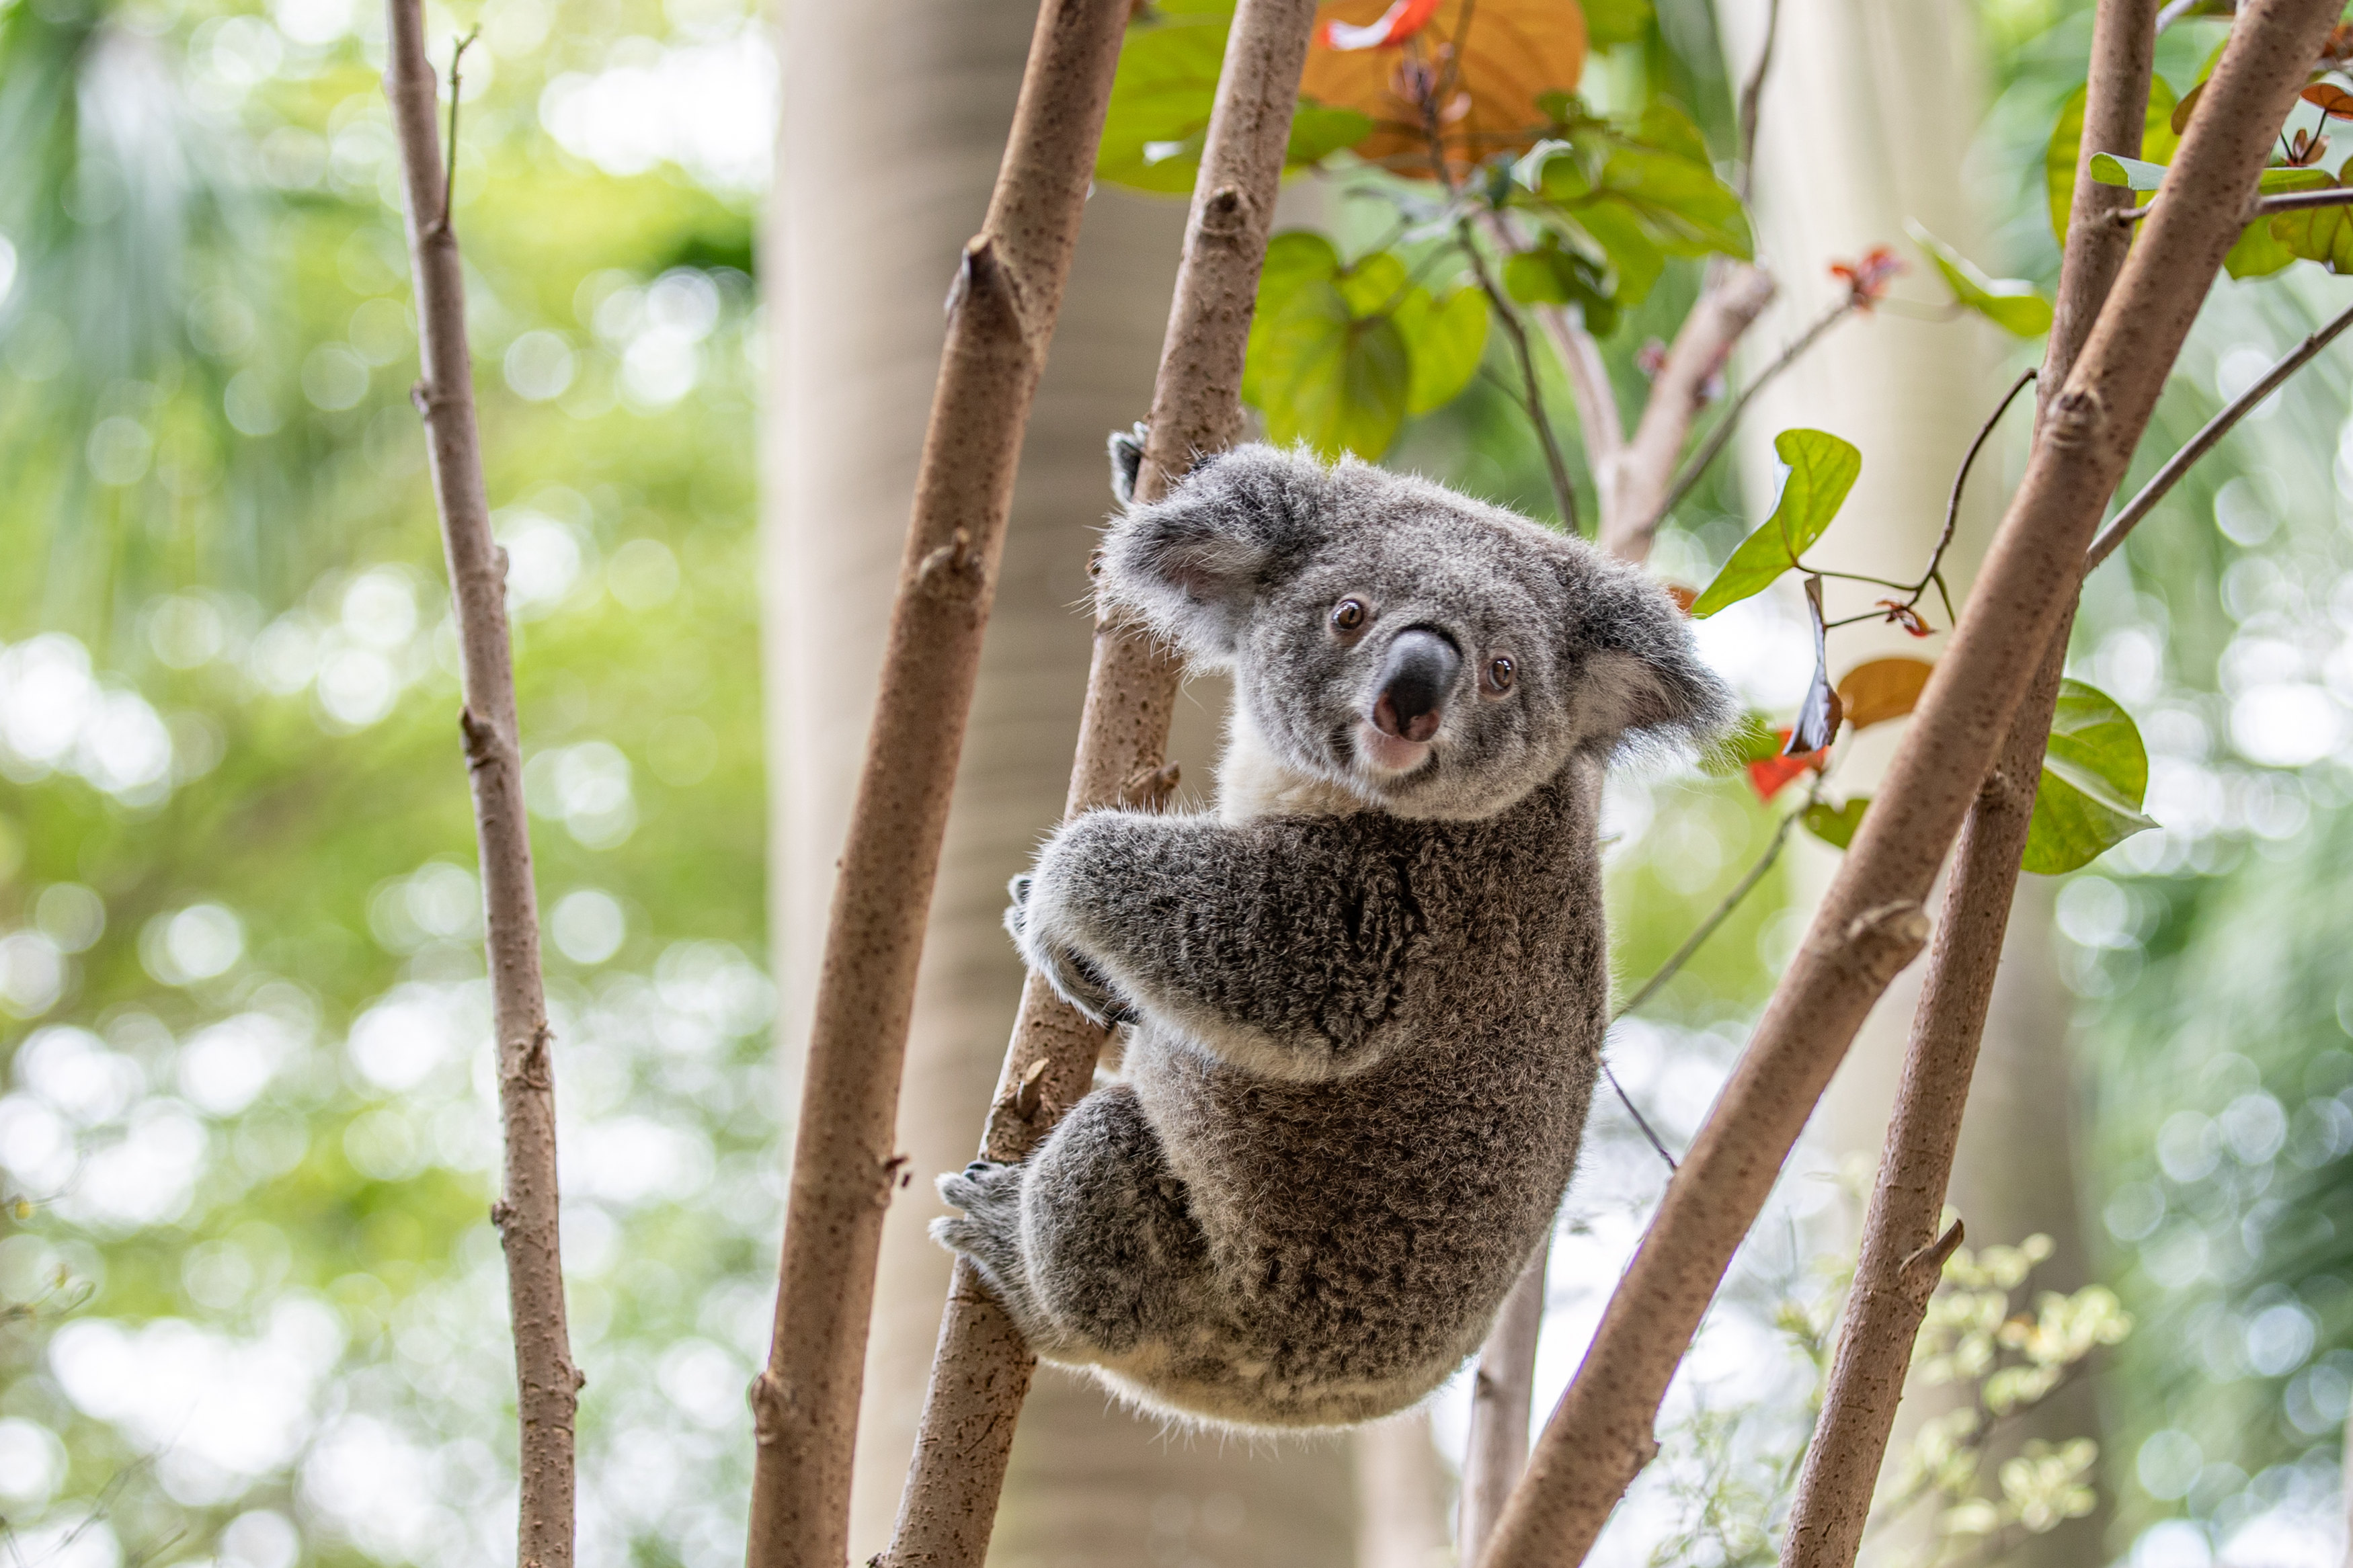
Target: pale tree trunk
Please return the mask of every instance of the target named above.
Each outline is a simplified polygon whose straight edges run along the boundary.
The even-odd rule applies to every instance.
[[[1982,217],[1966,199],[1962,163],[1988,100],[1969,11],[1929,0],[1783,0],[1780,34],[1762,107],[1755,186],[1761,249],[1783,283],[1781,296],[1746,343],[1752,361],[1805,328],[1842,289],[1825,265],[1891,243],[1912,266],[1895,294],[1938,303],[1944,289],[1905,234],[1911,218],[1981,262],[1989,262]],[[1739,437],[1751,500],[1770,504],[1771,437],[1793,426],[1820,427],[1857,444],[1862,472],[1841,518],[1810,559],[1896,580],[1915,578],[1936,543],[1957,461],[2009,380],[2000,360],[2012,341],[1979,321],[1926,321],[1886,313],[1841,326],[1760,395]],[[2053,1288],[2074,1289],[2089,1278],[2075,1194],[2073,1098],[2065,1047],[2069,1003],[2052,963],[2052,881],[2029,876],[2020,881],[1948,1196],[1976,1245],[2049,1233],[2058,1247],[2037,1278]],[[1914,965],[1887,990],[1825,1097],[1811,1131],[1831,1152],[1878,1158],[1926,965]],[[2024,450],[2032,400],[2021,397],[1974,467],[1946,571],[1958,602],[1999,516],[2013,454]],[[1832,638],[1832,676],[1871,657],[1935,657],[1944,638],[1919,643],[1894,627],[1855,626]],[[2015,1560],[2025,1564],[2072,1563],[2097,1555],[2097,1515],[2032,1541]],[[1837,792],[1872,793],[1901,730],[1891,725],[1866,733],[1834,781]],[[2056,1396],[2023,1435],[2098,1436],[2097,1414],[2085,1387]],[[1836,865],[1837,853],[1800,834],[1790,858],[1805,904],[1820,895]],[[1727,50],[1736,68],[1754,55],[1764,8],[1725,7]],[[1831,616],[1858,613],[1887,590],[1831,581],[1824,595]],[[1930,1405],[1916,1394],[1906,1402],[1891,1454]],[[1940,632],[1949,629],[1934,591],[1922,605]]]
[[[797,0],[785,6],[785,86],[777,176],[763,254],[769,327],[764,563],[773,945],[785,1002],[778,1032],[788,1093],[796,1090],[831,887],[859,767],[943,331],[942,306],[960,246],[979,223],[1012,110],[1036,7],[1020,0],[980,0],[950,8],[892,0],[856,8]],[[1023,972],[999,924],[1006,886],[1059,816],[1089,662],[1086,555],[1111,504],[1103,440],[1147,407],[1185,217],[1184,206],[1099,191],[1092,198],[1028,439],[924,952],[898,1123],[913,1181],[896,1194],[886,1223],[858,1440],[850,1560],[860,1563],[888,1540],[939,1320],[950,1260],[923,1232],[939,1207],[929,1180],[969,1160],[1019,994]],[[1099,1390],[1046,1372],[1022,1417],[994,1563],[1103,1564],[1199,1558],[1222,1564],[1348,1563],[1353,1486],[1346,1447],[1187,1440],[1111,1409]],[[1206,787],[1216,746],[1214,689],[1181,702],[1173,752],[1191,784]]]

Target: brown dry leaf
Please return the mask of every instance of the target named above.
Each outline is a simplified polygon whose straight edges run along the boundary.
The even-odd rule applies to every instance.
[[[1914,710],[1933,667],[1929,661],[1905,657],[1894,657],[1864,662],[1847,673],[1837,684],[1837,692],[1844,704],[1846,719],[1857,729],[1905,716]]]
[[[1348,51],[1335,50],[1325,42],[1325,23],[1370,26],[1388,8],[1388,0],[1329,0],[1321,6],[1302,83],[1302,96],[1326,106],[1357,110],[1375,121],[1375,131],[1353,148],[1359,155],[1408,177],[1434,179],[1436,172],[1428,139],[1425,104],[1434,96],[1440,141],[1455,175],[1494,153],[1525,152],[1542,138],[1548,118],[1535,104],[1540,94],[1577,89],[1587,52],[1586,21],[1575,0],[1443,0],[1431,22],[1399,45]],[[1457,66],[1455,44],[1467,8],[1471,18]]]
[[[2326,116],[2346,120],[2353,120],[2353,93],[2333,84],[2325,81],[2313,83],[2303,89],[2299,96],[2303,100],[2316,105]]]
[[[1698,596],[1699,590],[1677,582],[1667,582],[1663,585],[1668,595],[1687,616]]]
[[[2200,79],[2176,103],[2169,119],[2169,126],[2177,136],[2184,134],[2189,120],[2201,95],[2205,82]]]

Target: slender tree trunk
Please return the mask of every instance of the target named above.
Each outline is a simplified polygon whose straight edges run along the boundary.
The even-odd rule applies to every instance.
[[[2044,428],[1947,653],[1929,680],[1895,762],[1805,941],[1677,1175],[1499,1528],[1491,1560],[1500,1568],[1581,1560],[1626,1486],[1656,1449],[1651,1432],[1660,1400],[1737,1244],[1763,1204],[1781,1163],[1872,1004],[1923,942],[1927,923],[1920,903],[2072,598],[2081,558],[2241,222],[2266,148],[2335,14],[2333,0],[2254,0],[2243,7],[2158,203]]]
[[[475,414],[461,267],[437,121],[437,80],[426,57],[421,0],[389,0],[387,88],[402,153],[408,239],[417,299],[422,374],[411,395],[424,417],[462,654],[464,706],[459,715],[480,846],[505,1149],[503,1194],[491,1211],[507,1260],[520,1417],[519,1563],[525,1568],[569,1568],[575,1552],[575,1413],[582,1378],[570,1356],[561,1262],[551,1032],[546,1018],[504,587],[507,558],[492,538]]]
[[[772,790],[771,922],[783,992],[786,1086],[797,1094],[827,908],[872,703],[901,540],[860,520],[906,516],[944,331],[939,304],[949,261],[980,220],[1009,122],[1036,9],[1033,0],[980,0],[947,8],[894,0],[855,8],[797,0],[786,8],[778,178],[762,251],[768,327],[764,583]],[[964,1163],[994,1082],[1024,971],[1000,925],[1006,885],[1060,816],[1089,656],[1086,558],[1110,505],[1103,437],[1147,408],[1185,222],[1185,205],[1098,189],[1089,202],[1053,350],[1035,400],[916,989],[896,1143],[913,1176],[886,1214],[857,1443],[849,1560],[861,1563],[889,1538],[922,1402],[950,1259],[923,1232],[940,1207],[929,1178]],[[1186,1441],[1112,1406],[1091,1383],[1048,1372],[1027,1404],[1010,1463],[993,1562],[1114,1568],[1182,1545],[1221,1565],[1339,1568],[1349,1560],[1351,1486],[1345,1449]],[[1217,745],[1219,682],[1197,682],[1177,703],[1172,752],[1190,779],[1207,780]]]
[[[1359,1522],[1355,1568],[1446,1568],[1457,1560],[1450,1546],[1444,1510],[1446,1488],[1427,1408],[1356,1431],[1351,1438],[1356,1460],[1356,1484],[1359,1501]]]
[[[1545,1312],[1550,1238],[1548,1235],[1507,1297],[1482,1350],[1473,1385],[1472,1430],[1463,1468],[1459,1511],[1458,1539],[1463,1564],[1476,1565],[1525,1463],[1531,1427],[1534,1372]]]

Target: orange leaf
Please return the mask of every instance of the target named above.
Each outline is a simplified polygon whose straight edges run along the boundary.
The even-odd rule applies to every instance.
[[[1916,638],[1924,638],[1931,635],[1933,629],[1910,604],[1883,598],[1875,602],[1875,607],[1885,610],[1884,623],[1899,626],[1909,635]]]
[[[1779,790],[1810,769],[1818,771],[1828,764],[1828,748],[1797,755],[1779,754],[1750,763],[1746,767],[1752,785],[1761,801],[1769,802]],[[1775,732],[1786,742],[1790,731],[1783,727]]]
[[[1375,130],[1352,150],[1407,178],[1435,179],[1426,122],[1435,117],[1447,161],[1459,174],[1494,153],[1525,152],[1543,137],[1549,119],[1535,102],[1542,94],[1577,89],[1588,49],[1583,11],[1570,0],[1325,0],[1300,86],[1303,96],[1326,107],[1354,109],[1374,120]]]
[[[1928,661],[1903,656],[1871,660],[1849,671],[1838,683],[1837,691],[1842,700],[1847,720],[1857,730],[1909,714],[1915,706],[1933,667]]]
[[[2314,83],[2302,89],[2300,99],[2317,106],[2326,116],[2346,120],[2353,120],[2353,93],[2326,81]]]
[[[1698,595],[1698,590],[1680,583],[1669,582],[1663,584],[1666,592],[1683,612],[1688,615]]]

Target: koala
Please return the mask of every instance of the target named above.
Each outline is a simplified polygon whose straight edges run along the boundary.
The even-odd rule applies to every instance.
[[[1212,813],[1092,810],[1057,830],[1015,888],[1008,924],[1027,962],[1094,1020],[1129,1025],[1118,1076],[1090,1092],[1023,1163],[977,1163],[939,1183],[956,1215],[934,1222],[935,1238],[972,1260],[1039,1357],[1092,1373],[1138,1406],[1205,1424],[1271,1430],[1360,1424],[1415,1405],[1472,1355],[1549,1225],[1572,1173],[1598,1070],[1609,993],[1596,814],[1602,767],[1627,745],[1701,739],[1728,721],[1732,705],[1663,589],[1584,543],[1422,479],[1248,445],[1204,460],[1163,500],[1124,510],[1103,540],[1097,594],[1178,645],[1191,665],[1232,672],[1232,721]]]

